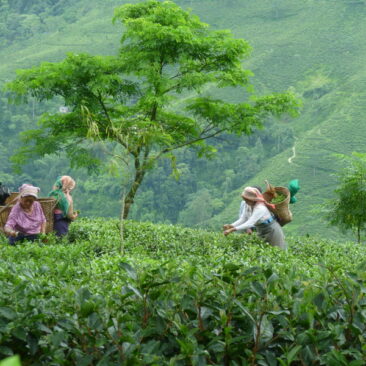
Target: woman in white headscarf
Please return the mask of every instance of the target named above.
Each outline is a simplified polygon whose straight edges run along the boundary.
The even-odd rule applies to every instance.
[[[259,191],[259,190],[253,187],[246,187],[243,192],[242,195],[243,200],[252,208],[252,212],[249,218],[244,218],[235,222],[234,224],[226,225],[225,235],[228,235],[233,232],[239,230],[245,230],[255,226],[257,232],[260,237],[271,245],[279,247],[282,249],[286,249],[286,244],[284,238],[283,230],[272,214],[269,208],[273,209],[275,206],[267,202]]]
[[[41,205],[37,200],[40,188],[27,184],[23,184],[19,189],[19,199],[12,209],[5,225],[4,231],[9,237],[10,244],[13,245],[19,241],[35,241],[39,236],[39,234],[44,234],[46,229],[46,219],[42,209]]]

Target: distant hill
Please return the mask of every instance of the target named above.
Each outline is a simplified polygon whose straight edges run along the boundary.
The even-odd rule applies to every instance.
[[[239,194],[243,186],[254,183],[262,185],[265,178],[275,185],[286,185],[290,179],[299,178],[301,186],[297,202],[293,207],[294,221],[286,227],[286,232],[306,234],[315,233],[334,237],[339,235],[337,230],[328,228],[320,220],[316,207],[326,198],[331,197],[336,184],[334,174],[340,167],[333,154],[364,150],[366,139],[366,125],[364,119],[366,112],[366,67],[364,61],[366,57],[366,5],[364,1],[328,0],[265,0],[259,1],[237,0],[176,1],[184,7],[189,7],[205,21],[218,29],[231,29],[235,36],[245,38],[253,47],[253,55],[244,65],[255,73],[253,81],[258,94],[293,89],[303,100],[304,106],[300,117],[294,120],[284,118],[281,125],[290,128],[296,137],[295,145],[281,146],[282,152],[267,159],[260,172],[247,181],[235,185],[233,192],[226,195],[223,208],[215,211],[215,215],[202,225],[217,228],[235,218],[240,200]],[[64,2],[62,12],[48,13],[43,20],[47,24],[40,31],[0,48],[0,84],[13,78],[15,69],[29,67],[44,61],[57,61],[63,59],[67,52],[88,52],[94,54],[109,54],[116,51],[121,33],[111,23],[113,8],[127,1],[80,0],[75,2]],[[219,151],[215,175],[225,174]],[[235,101],[237,97],[234,91],[227,96]],[[153,193],[156,188],[152,180],[149,188]],[[232,155],[232,160],[238,159],[237,153]],[[247,166],[237,167],[246,170]]]
[[[297,138],[295,146],[269,160],[263,170],[248,182],[243,182],[243,186],[247,184],[262,184],[265,178],[275,185],[286,185],[290,179],[299,178],[301,185],[301,190],[298,195],[298,203],[292,206],[295,221],[286,227],[286,231],[304,234],[318,233],[333,236],[340,235],[337,230],[327,228],[319,217],[316,205],[321,204],[324,198],[330,198],[337,182],[333,174],[341,168],[333,154],[338,153],[348,154],[354,151],[364,151],[366,140],[366,125],[365,121],[366,103],[366,67],[363,61],[366,55],[366,25],[364,21],[366,14],[366,4],[361,2],[341,1],[281,1],[265,2],[246,2],[235,10],[226,8],[216,9],[218,13],[224,14],[219,23],[234,24],[233,30],[236,34],[250,40],[254,49],[253,56],[248,66],[256,73],[255,80],[259,79],[258,88],[265,90],[279,90],[290,87],[303,97],[304,107],[300,118],[290,122]],[[214,226],[231,221],[235,217],[239,203],[241,187],[233,193],[233,199],[220,215],[213,218],[209,223]],[[277,4],[279,8],[271,7],[270,3]]]

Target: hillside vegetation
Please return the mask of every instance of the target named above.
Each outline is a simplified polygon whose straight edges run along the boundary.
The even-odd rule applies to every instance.
[[[211,161],[196,161],[187,150],[177,154],[177,165],[181,173],[180,181],[173,180],[168,162],[161,164],[141,188],[132,216],[136,219],[206,226],[217,229],[224,223],[234,220],[239,204],[239,193],[245,184],[263,184],[264,178],[276,185],[286,185],[290,179],[300,178],[301,188],[297,204],[293,206],[295,221],[285,228],[291,234],[318,233],[325,236],[339,236],[336,230],[327,228],[316,213],[317,207],[324,199],[332,196],[336,181],[333,175],[340,167],[333,154],[363,150],[366,126],[363,122],[366,72],[364,63],[366,26],[364,21],[366,10],[364,2],[340,0],[302,1],[282,0],[257,2],[233,0],[203,0],[199,1],[177,1],[180,5],[191,8],[205,21],[217,29],[231,29],[235,36],[245,38],[253,47],[253,55],[244,65],[255,73],[253,81],[258,94],[292,89],[302,98],[304,106],[301,116],[295,120],[268,121],[268,129],[249,138],[230,138],[216,142],[219,152],[217,158]],[[112,8],[125,2],[121,1],[79,1],[75,3],[62,1],[57,12],[52,6],[42,12],[44,26],[11,39],[0,48],[0,81],[13,79],[15,69],[36,65],[43,61],[59,61],[70,51],[109,54],[116,52],[121,30],[111,24]],[[118,214],[120,192],[119,179],[108,176],[91,177],[85,172],[75,172],[66,168],[67,163],[62,156],[57,162],[51,158],[33,162],[20,177],[14,175],[7,160],[18,144],[17,133],[34,125],[38,114],[51,106],[31,105],[24,107],[7,107],[6,98],[1,99],[2,116],[1,125],[5,134],[0,141],[0,149],[4,162],[0,179],[16,185],[30,179],[47,192],[57,174],[67,172],[76,176],[80,183],[76,198],[85,214],[110,216]],[[234,100],[239,99],[234,90],[225,97]],[[100,207],[107,199],[111,203],[101,211]],[[59,104],[53,104],[51,108],[58,108]],[[32,10],[22,9],[24,14]]]
[[[215,9],[221,14],[226,14],[220,21],[229,24],[240,24],[239,19],[245,19],[240,26],[236,25],[234,29],[237,35],[249,39],[254,49],[254,56],[248,66],[256,73],[256,80],[260,79],[258,87],[264,90],[280,90],[287,87],[294,88],[303,98],[304,107],[301,117],[289,124],[293,128],[296,141],[287,150],[268,160],[263,169],[245,184],[261,184],[266,178],[274,185],[287,185],[290,179],[297,178],[301,181],[301,193],[298,194],[299,202],[292,207],[295,219],[285,230],[294,233],[314,233],[338,236],[337,232],[326,227],[317,211],[324,198],[330,198],[336,184],[334,173],[340,169],[340,164],[334,156],[335,153],[349,154],[353,151],[363,151],[366,133],[366,125],[364,121],[364,110],[366,69],[361,60],[366,52],[366,45],[363,41],[366,31],[365,23],[366,7],[362,2],[333,1],[279,2],[248,2],[234,11],[226,9]],[[210,223],[214,225],[232,220],[238,206],[240,189],[233,193],[231,202],[220,215]],[[297,154],[289,163],[288,159],[293,156],[293,145]]]

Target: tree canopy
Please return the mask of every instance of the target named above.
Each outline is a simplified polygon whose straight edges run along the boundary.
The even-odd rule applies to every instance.
[[[98,162],[98,152],[87,141],[102,141],[109,144],[105,150],[120,162],[120,170],[131,166],[131,177],[125,201],[125,216],[126,218],[137,191],[146,174],[160,157],[169,156],[174,163],[174,150],[186,146],[194,146],[198,157],[211,154],[214,149],[209,140],[224,133],[251,134],[255,128],[261,128],[267,115],[295,114],[299,104],[294,96],[288,93],[249,98],[252,89],[249,80],[251,73],[242,67],[242,61],[250,55],[250,47],[246,41],[234,38],[229,31],[213,31],[196,16],[169,1],[162,2],[151,0],[137,4],[128,4],[115,9],[114,22],[121,22],[124,27],[119,51],[116,56],[96,56],[85,54],[68,54],[65,60],[57,63],[44,63],[37,67],[19,71],[15,80],[7,85],[9,90],[24,102],[30,96],[40,101],[60,98],[68,109],[68,113],[44,113],[39,121],[40,129],[27,131],[23,136],[24,145],[17,155],[17,163],[23,163],[27,158],[66,151],[74,165],[95,166]],[[216,96],[215,90],[226,87],[235,88],[242,97],[242,103],[232,103]]]
[[[329,210],[327,214],[328,219],[331,225],[337,226],[346,231],[350,230],[356,234],[358,242],[361,243],[361,231],[365,229],[366,225],[366,154],[354,153],[350,156],[343,155],[342,159],[347,163],[347,167],[339,174],[339,184],[335,191],[336,198],[328,202]]]

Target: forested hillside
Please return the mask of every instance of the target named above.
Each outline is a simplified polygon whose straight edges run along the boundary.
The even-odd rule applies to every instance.
[[[290,124],[294,132],[295,142],[293,146],[277,156],[269,160],[264,168],[250,182],[261,182],[266,178],[277,185],[285,185],[292,178],[299,178],[302,186],[299,202],[292,207],[295,218],[294,222],[287,227],[287,231],[306,234],[317,233],[338,236],[337,231],[326,227],[319,213],[324,198],[331,198],[337,180],[334,174],[342,167],[334,154],[340,153],[348,154],[354,151],[364,151],[366,128],[364,121],[366,69],[362,60],[366,50],[366,45],[363,41],[366,31],[365,25],[366,8],[364,2],[344,1],[322,1],[292,4],[283,2],[271,23],[268,18],[271,12],[259,14],[246,25],[246,35],[251,41],[258,55],[251,66],[266,88],[282,88],[290,84],[303,99],[304,107],[300,118]],[[214,218],[217,223],[227,221],[238,204],[233,201],[218,218]],[[265,44],[259,34],[256,22],[262,19],[261,33],[266,29],[267,38]],[[238,14],[232,14],[232,19],[238,18]],[[241,37],[245,34],[238,32]]]
[[[215,142],[218,152],[213,160],[197,160],[190,150],[181,150],[177,155],[177,167],[180,173],[179,181],[172,177],[170,163],[165,160],[149,175],[139,191],[131,217],[140,220],[180,223],[188,226],[207,225],[216,228],[236,217],[240,190],[247,183],[263,184],[265,177],[276,185],[286,185],[291,178],[299,178],[302,187],[298,196],[299,202],[292,207],[296,218],[287,230],[295,232],[338,235],[319,222],[319,215],[314,215],[314,206],[322,203],[323,198],[331,196],[336,182],[332,174],[340,168],[332,153],[346,153],[363,150],[366,125],[362,121],[364,106],[365,67],[362,61],[366,51],[365,41],[366,27],[365,23],[366,5],[361,1],[317,1],[283,0],[254,2],[246,0],[193,0],[176,2],[184,7],[189,7],[214,29],[231,29],[236,37],[247,39],[253,48],[252,57],[243,64],[255,74],[252,79],[258,94],[290,89],[303,99],[303,111],[298,119],[269,120],[265,129],[247,137],[225,137]],[[111,23],[114,7],[127,1],[82,0],[78,1],[2,1],[0,6],[0,81],[1,85],[15,77],[15,69],[35,66],[44,61],[58,61],[63,59],[67,52],[87,52],[93,54],[116,54],[122,29]],[[41,105],[31,100],[27,105],[8,105],[4,92],[0,101],[0,123],[2,131],[0,138],[1,169],[0,180],[15,188],[26,180],[40,186],[44,195],[48,191],[57,175],[68,173],[76,177],[79,185],[74,197],[84,215],[113,216],[119,212],[122,176],[115,176],[104,169],[96,176],[87,171],[71,170],[61,151],[59,157],[50,156],[27,165],[20,176],[12,173],[9,158],[19,145],[18,133],[35,125],[38,116],[44,111],[57,110],[63,101]],[[225,98],[236,101],[240,98],[233,89]]]

